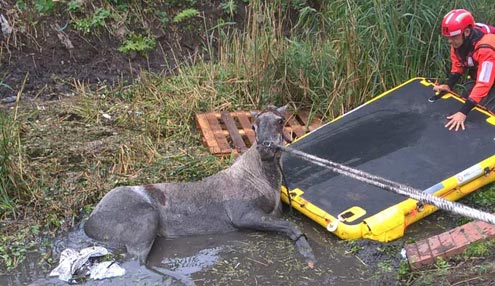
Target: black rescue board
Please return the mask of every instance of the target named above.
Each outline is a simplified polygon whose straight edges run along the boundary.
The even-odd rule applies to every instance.
[[[495,153],[495,126],[485,122],[488,116],[477,110],[470,111],[466,123],[466,131],[450,131],[443,126],[448,122],[445,117],[458,111],[462,103],[454,98],[440,99],[432,103],[427,100],[433,95],[432,86],[422,84],[422,79],[414,79],[336,120],[323,126],[289,146],[298,150],[339,163],[419,189],[424,190],[487,158]],[[304,191],[303,198],[335,217],[342,212],[354,206],[358,206],[366,210],[366,215],[348,224],[359,224],[365,219],[391,206],[404,201],[406,197],[366,184],[345,176],[334,173],[329,170],[285,153],[282,158],[284,171],[289,189],[299,188]]]

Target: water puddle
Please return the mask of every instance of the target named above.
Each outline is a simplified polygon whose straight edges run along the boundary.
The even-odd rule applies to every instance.
[[[297,215],[292,218],[306,232],[317,260],[314,269],[309,269],[294,248],[293,242],[281,234],[250,232],[234,232],[225,234],[188,237],[173,239],[157,238],[145,266],[140,265],[123,252],[117,255],[117,260],[122,267],[126,269],[126,274],[120,277],[96,281],[88,280],[81,285],[127,285],[131,286],[160,285],[310,285],[318,284],[325,285],[353,286],[366,285],[395,285],[391,278],[390,284],[384,283],[370,264],[379,263],[381,258],[376,258],[377,261],[363,260],[349,253],[347,244],[306,218]],[[48,273],[57,265],[52,265],[49,270],[38,265],[39,255],[35,253],[28,257],[16,271],[0,277],[0,285],[8,286],[27,285],[68,285],[68,283],[49,277]],[[79,228],[56,240],[53,249],[54,256],[58,259],[60,252],[66,248],[80,249],[95,244],[92,240],[85,236],[83,230]],[[443,231],[441,224],[433,215],[409,228],[406,239],[421,239]],[[120,250],[111,249],[115,254]],[[400,257],[398,251],[395,256]]]

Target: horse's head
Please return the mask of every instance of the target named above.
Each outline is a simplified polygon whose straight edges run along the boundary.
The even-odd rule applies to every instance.
[[[252,115],[255,119],[253,126],[255,133],[257,146],[256,147],[261,156],[262,160],[266,160],[271,159],[278,154],[278,149],[272,145],[283,145],[285,137],[283,133],[283,129],[286,119],[287,106],[277,108],[274,106],[269,106],[263,111]]]

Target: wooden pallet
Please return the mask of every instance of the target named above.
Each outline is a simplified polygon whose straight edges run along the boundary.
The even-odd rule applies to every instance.
[[[203,137],[203,143],[209,148],[210,152],[218,156],[227,156],[232,154],[237,155],[246,151],[255,141],[255,135],[252,129],[252,111],[243,111],[225,112],[213,112],[196,114],[196,121],[197,127],[201,130]],[[308,125],[309,116],[309,112],[300,112],[289,117],[283,131],[287,137],[293,140],[313,130],[322,125],[321,119],[314,117]]]

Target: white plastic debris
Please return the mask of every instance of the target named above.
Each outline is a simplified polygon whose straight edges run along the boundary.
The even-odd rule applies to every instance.
[[[13,30],[12,28],[3,14],[0,14],[0,24],[1,30],[4,36],[7,37],[11,34]]]
[[[116,277],[125,275],[125,269],[121,267],[113,261],[106,261],[101,263],[97,264],[90,269],[90,278],[95,280]]]
[[[403,249],[402,247],[401,252],[401,256],[403,259],[407,259],[407,253],[404,247]]]
[[[52,277],[58,276],[59,279],[63,281],[69,282],[73,279],[73,275],[77,272],[84,272],[84,268],[88,268],[86,273],[81,273],[85,275],[90,275],[90,278],[97,279],[101,279],[121,276],[125,274],[125,270],[113,261],[108,261],[90,264],[87,260],[92,257],[99,257],[109,254],[108,250],[103,247],[95,246],[82,249],[78,253],[76,250],[69,248],[62,251],[60,258],[59,265],[50,272],[49,276]]]
[[[1,102],[6,104],[15,102],[17,100],[17,96],[9,96],[7,97],[6,97],[2,99],[1,98]]]

